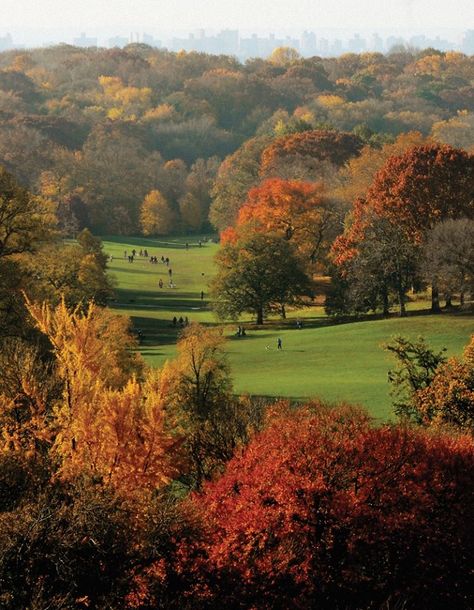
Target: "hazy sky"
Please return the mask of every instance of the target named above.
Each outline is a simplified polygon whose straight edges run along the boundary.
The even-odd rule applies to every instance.
[[[163,31],[184,31],[199,28],[219,29],[228,27],[244,30],[296,30],[326,28],[340,28],[358,30],[408,29],[423,32],[435,29],[441,31],[446,28],[462,30],[474,28],[474,0],[198,0],[0,0],[0,36],[9,31],[15,34],[43,31],[45,35],[54,31],[58,35],[63,31],[66,38],[72,32],[104,33],[138,31],[158,32]]]

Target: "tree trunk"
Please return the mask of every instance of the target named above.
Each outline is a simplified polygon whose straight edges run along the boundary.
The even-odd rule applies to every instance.
[[[464,291],[461,291],[460,294],[460,304],[461,308],[463,305],[464,307],[465,299]]]
[[[452,306],[452,296],[449,294],[448,293],[445,297],[445,308],[451,308]]]
[[[260,306],[257,310],[257,323],[258,325],[262,325],[263,323],[263,308],[261,307]]]
[[[387,317],[388,315],[389,317],[389,305],[388,292],[386,288],[384,288],[382,293],[383,305],[383,316]]]
[[[398,291],[399,311],[400,318],[406,316],[405,297],[405,295],[403,290],[399,285]]]
[[[431,311],[434,313],[438,313],[441,311],[439,301],[439,290],[436,281],[432,281],[432,290],[431,301],[432,299]]]
[[[281,306],[281,311],[280,311],[282,319],[286,319],[286,313],[285,304],[282,303]]]

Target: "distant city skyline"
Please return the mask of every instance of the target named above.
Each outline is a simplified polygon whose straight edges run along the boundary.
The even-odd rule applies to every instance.
[[[291,3],[285,0],[162,0],[53,0],[1,0],[0,48],[9,46],[26,47],[78,42],[81,46],[124,46],[128,42],[137,40],[174,50],[180,49],[230,53],[246,59],[251,53],[262,58],[273,49],[270,37],[301,49],[303,54],[336,54],[350,50],[387,50],[399,41],[418,46],[433,46],[441,50],[456,49],[474,53],[468,32],[474,30],[474,0],[366,0],[295,0]],[[314,33],[316,43],[303,35],[304,31]],[[239,43],[235,43],[235,31],[239,31]]]
[[[132,31],[128,35],[116,34],[104,40],[85,31],[69,39],[43,42],[40,46],[63,43],[83,47],[123,47],[131,43],[144,43],[157,48],[165,48],[172,51],[195,51],[208,53],[233,55],[243,60],[253,57],[267,57],[278,46],[289,46],[295,48],[304,56],[335,56],[348,52],[360,53],[366,51],[387,52],[396,45],[403,45],[418,48],[432,47],[441,51],[458,50],[468,54],[474,54],[474,30],[466,30],[454,40],[420,33],[412,35],[393,34],[384,36],[375,31],[365,35],[358,32],[336,33],[307,30],[294,34],[278,35],[271,33],[266,35],[242,32],[237,29],[225,29],[214,33],[204,29],[198,29],[193,32],[157,35],[147,32]],[[0,51],[24,47],[9,33],[3,34],[0,30]]]

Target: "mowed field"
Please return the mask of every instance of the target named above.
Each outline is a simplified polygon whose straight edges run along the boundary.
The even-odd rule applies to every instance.
[[[386,371],[395,363],[382,346],[393,336],[400,334],[414,339],[421,335],[435,348],[447,347],[449,355],[460,354],[474,328],[474,315],[450,313],[434,316],[415,311],[421,306],[414,303],[412,315],[403,319],[371,320],[332,325],[320,307],[289,313],[287,321],[273,319],[262,329],[252,329],[252,317],[243,318],[241,322],[250,326],[246,337],[235,337],[236,324],[224,325],[234,386],[237,393],[297,399],[319,397],[327,401],[347,401],[365,406],[377,419],[384,420],[392,417]],[[199,237],[159,239],[104,237],[104,250],[114,258],[109,264],[109,269],[116,282],[116,301],[110,306],[118,312],[131,317],[135,328],[141,331],[141,352],[149,364],[158,367],[177,353],[175,347],[179,329],[172,325],[173,316],[212,325],[218,323],[212,312],[208,298],[208,284],[214,272],[213,259],[219,245],[202,238],[202,247],[198,245]],[[139,250],[147,248],[149,256],[169,257],[171,264],[151,264],[148,259],[138,256]],[[136,248],[137,254],[133,263],[129,263],[124,253],[130,254]],[[303,320],[303,329],[296,329],[296,318]],[[282,339],[283,350],[276,350],[278,337]],[[169,287],[169,267],[175,287]],[[159,289],[160,277],[164,285]],[[189,250],[184,246],[188,240]]]

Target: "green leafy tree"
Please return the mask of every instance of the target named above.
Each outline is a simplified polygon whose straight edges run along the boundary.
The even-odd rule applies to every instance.
[[[32,195],[25,189],[18,185],[14,177],[0,166],[0,258],[34,250],[38,245],[51,237],[55,223],[55,217],[52,209],[46,201]]]
[[[397,400],[395,407],[398,414],[425,426],[446,427],[463,432],[474,433],[474,334],[463,353],[463,358],[454,357],[447,360],[444,355],[445,350],[437,353],[427,346],[423,339],[413,342],[401,337],[396,338],[392,343],[386,346],[396,357],[399,362],[398,368],[389,372],[389,379],[393,385],[393,393]]]
[[[269,136],[260,136],[246,141],[236,152],[226,158],[219,168],[211,194],[213,198],[209,215],[210,221],[217,229],[222,230],[229,226],[235,225],[240,207],[244,204],[249,190],[259,182],[260,158],[261,154],[271,140]]]
[[[413,398],[416,393],[423,390],[429,386],[435,376],[438,367],[446,361],[444,354],[446,349],[436,352],[430,348],[421,336],[417,341],[412,341],[402,336],[398,336],[385,346],[385,349],[394,355],[398,364],[397,368],[390,370],[388,374],[389,381],[392,385],[392,395],[394,399],[393,405],[398,416],[412,419],[418,423],[422,421],[421,415],[414,404]]]
[[[248,401],[238,400],[234,397],[228,362],[223,350],[224,338],[221,331],[193,323],[184,330],[178,342],[178,355],[176,359],[167,363],[161,373],[160,382],[168,404],[168,411],[182,432],[184,439],[183,448],[190,468],[182,479],[186,486],[199,488],[203,482],[223,467],[233,455],[236,448],[247,442],[251,431],[258,423],[258,409],[253,408]]]
[[[296,255],[292,245],[286,240],[272,234],[250,233],[242,237],[234,243],[227,243],[216,256],[218,271],[211,288],[214,301],[214,309],[220,318],[236,318],[245,311],[255,314],[257,324],[262,324],[266,315],[271,311],[279,311],[284,318],[286,305],[300,303],[303,295],[309,296],[311,292],[311,282],[300,260]]]
[[[95,236],[85,227],[77,236],[77,242],[81,247],[84,255],[92,255],[98,266],[104,269],[106,268],[107,256],[104,252],[101,239]]]
[[[428,234],[426,243],[423,250],[422,270],[428,282],[434,275],[441,292],[445,297],[447,306],[451,305],[452,296],[459,294],[460,305],[464,304],[466,292],[472,291],[474,287],[474,220],[463,218],[461,219],[450,219],[436,225]]]

